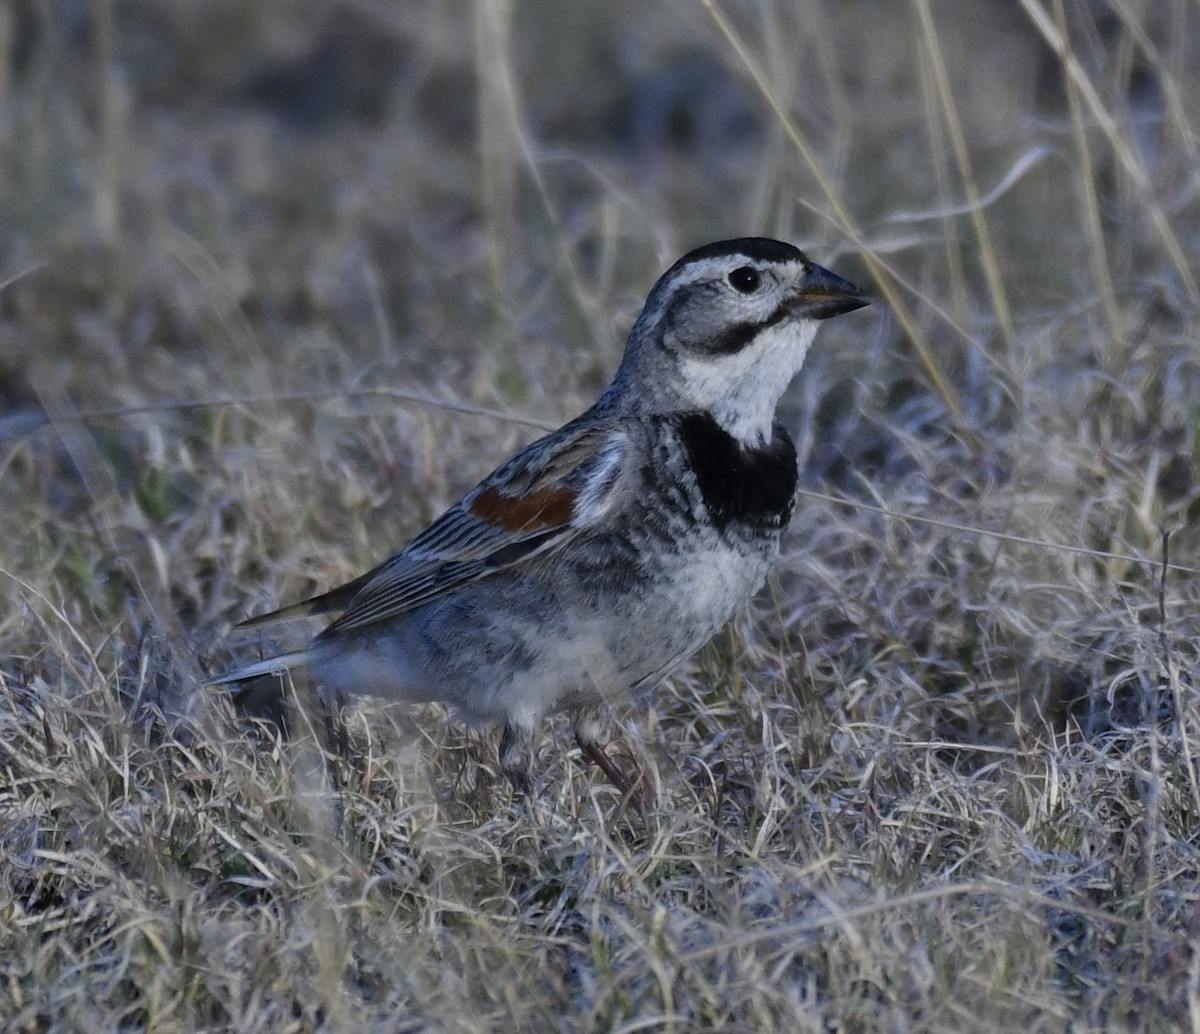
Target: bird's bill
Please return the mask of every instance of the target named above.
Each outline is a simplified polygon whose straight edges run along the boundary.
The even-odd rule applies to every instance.
[[[870,304],[870,298],[853,284],[821,266],[812,264],[805,278],[805,283],[792,302],[791,309],[796,317],[807,319],[824,319],[853,311]]]

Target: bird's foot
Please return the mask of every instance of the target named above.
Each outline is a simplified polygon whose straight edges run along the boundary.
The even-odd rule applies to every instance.
[[[531,735],[529,731],[510,723],[505,724],[498,751],[500,768],[512,786],[515,793],[527,797],[532,797],[532,782],[530,774],[530,753]]]
[[[637,773],[632,778],[607,754],[602,745],[594,741],[579,739],[579,746],[584,756],[602,770],[608,779],[622,794],[622,803],[635,809],[644,818],[649,810],[649,801],[648,790],[651,785],[651,777],[645,768],[639,766]]]

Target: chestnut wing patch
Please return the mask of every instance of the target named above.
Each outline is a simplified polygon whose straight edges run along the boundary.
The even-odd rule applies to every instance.
[[[555,550],[588,527],[607,510],[627,452],[628,437],[617,425],[606,421],[579,428],[568,427],[528,447],[486,479],[403,549],[357,582],[361,585],[341,617],[320,634],[325,637],[399,616],[475,582]]]
[[[580,493],[570,485],[552,485],[519,495],[509,495],[496,486],[488,486],[471,500],[468,509],[473,516],[486,523],[512,533],[539,531],[568,523],[572,516]]]

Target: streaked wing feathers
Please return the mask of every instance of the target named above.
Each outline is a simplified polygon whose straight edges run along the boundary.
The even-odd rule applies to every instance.
[[[345,611],[322,635],[329,635],[379,622],[415,609],[472,582],[558,548],[605,511],[627,453],[628,437],[610,421],[577,427],[568,426],[548,438],[537,441],[504,464],[404,548],[367,575]]]

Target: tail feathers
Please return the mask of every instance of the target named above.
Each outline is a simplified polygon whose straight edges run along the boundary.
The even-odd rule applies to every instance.
[[[238,629],[249,629],[290,620],[295,618],[345,610],[359,591],[375,572],[371,571],[345,584],[325,593],[271,612],[246,619],[234,627]]]
[[[311,658],[307,650],[301,650],[262,660],[242,667],[208,680],[207,684],[217,686],[238,683],[264,675],[281,674],[295,667],[304,665]]]
[[[306,600],[271,612],[246,619],[233,626],[239,630],[256,628],[310,615],[317,612],[314,608],[314,600]]]

